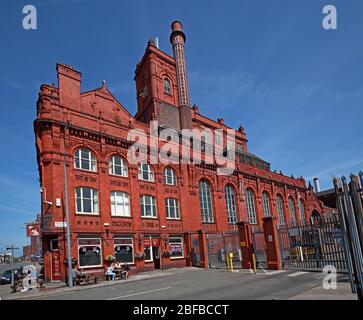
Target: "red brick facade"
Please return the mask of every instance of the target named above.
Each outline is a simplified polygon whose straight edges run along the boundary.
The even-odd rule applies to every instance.
[[[248,153],[246,134],[243,128],[236,129],[236,142],[239,146],[236,161],[236,169],[232,175],[222,176],[216,174],[216,165],[170,165],[176,174],[177,182],[175,186],[165,184],[163,176],[166,165],[153,165],[154,183],[138,179],[138,165],[127,163],[127,151],[132,143],[126,139],[130,128],[138,128],[149,132],[149,120],[158,120],[160,126],[182,129],[191,124],[193,128],[229,129],[221,119],[214,121],[202,115],[197,106],[192,107],[179,104],[179,84],[186,85],[177,73],[176,60],[157,48],[153,41],[149,41],[144,55],[135,70],[138,110],[134,117],[116,100],[105,84],[95,90],[81,92],[81,73],[68,65],[57,64],[58,86],[43,84],[40,89],[37,105],[37,117],[34,123],[41,186],[46,189],[47,199],[42,198],[42,237],[45,266],[45,275],[48,280],[64,280],[66,276],[66,235],[62,223],[65,219],[65,207],[63,157],[64,152],[63,141],[65,137],[72,255],[80,267],[80,255],[87,254],[89,249],[94,256],[100,255],[100,264],[84,269],[103,271],[107,263],[107,256],[115,256],[115,239],[121,239],[132,246],[133,264],[132,271],[184,266],[190,263],[190,234],[202,230],[209,232],[219,232],[237,229],[235,224],[227,221],[225,185],[230,185],[235,194],[237,221],[248,221],[246,198],[246,190],[250,188],[254,194],[257,223],[262,224],[263,212],[262,192],[268,192],[271,214],[277,218],[276,194],[282,196],[284,218],[290,221],[288,199],[292,198],[297,218],[299,213],[298,201],[304,201],[305,214],[308,219],[313,210],[322,211],[311,186],[307,187],[304,178],[297,179],[270,171],[268,163]],[[96,214],[76,213],[76,187],[88,187],[98,191],[98,209]],[[211,188],[214,223],[202,223],[199,193],[199,182],[203,179],[207,180]],[[130,217],[111,216],[110,194],[113,190],[129,194]],[[80,148],[89,149],[96,159],[96,172],[75,168],[75,153]],[[140,199],[141,195],[150,195],[156,198],[157,218],[141,218]],[[109,173],[109,160],[114,155],[120,155],[127,164],[127,177],[116,176]],[[178,198],[180,219],[166,219],[165,198]],[[178,248],[178,244],[169,244],[173,236],[181,238],[183,249],[183,257],[170,258],[165,252]],[[151,241],[154,245],[153,262],[135,258]],[[180,23],[173,27],[172,41],[184,39]],[[165,89],[165,78],[170,82],[170,91]],[[60,266],[54,266],[53,258],[60,261]],[[66,121],[70,128],[64,133]],[[162,259],[157,261],[158,254]],[[51,205],[43,200],[51,201]],[[54,257],[54,252],[60,255]]]

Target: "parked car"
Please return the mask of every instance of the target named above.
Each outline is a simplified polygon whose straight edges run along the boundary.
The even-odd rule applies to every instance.
[[[6,269],[0,279],[0,284],[2,285],[7,284],[11,284],[11,280],[12,270],[10,269],[7,270]],[[17,281],[20,277],[22,273],[22,268],[16,268],[18,269],[14,269],[14,281]]]

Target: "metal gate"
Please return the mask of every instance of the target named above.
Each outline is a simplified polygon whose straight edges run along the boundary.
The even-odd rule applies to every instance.
[[[313,270],[322,270],[325,266],[330,265],[334,266],[339,271],[347,271],[346,259],[344,249],[344,245],[339,220],[336,216],[328,216],[316,220],[312,220],[311,224],[299,225],[280,225],[278,228],[279,242],[282,267],[286,269]]]
[[[232,231],[234,232],[209,233],[206,235],[209,266],[211,268],[227,268],[227,263],[226,258],[229,253],[233,253],[233,258],[232,260],[234,268],[241,268],[242,264],[242,256],[240,247],[239,242],[239,235],[237,231]]]
[[[198,234],[191,234],[192,250],[192,266],[196,267],[200,267],[200,252],[199,243]]]
[[[253,253],[255,254],[256,260],[256,267],[259,268],[267,268],[267,260],[266,245],[264,235],[264,231],[262,227],[258,226],[252,226],[251,231],[252,231],[253,249]]]

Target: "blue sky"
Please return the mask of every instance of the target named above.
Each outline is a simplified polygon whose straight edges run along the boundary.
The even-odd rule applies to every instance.
[[[257,154],[271,163],[272,169],[281,170],[286,174],[302,175],[308,179],[319,176],[322,188],[331,188],[331,176],[357,172],[363,168],[362,128],[363,74],[363,2],[359,0],[300,0],[178,1],[131,1],[33,0],[29,1],[5,0],[1,2],[0,35],[0,105],[2,109],[0,120],[0,213],[2,220],[0,227],[0,252],[9,242],[22,246],[28,242],[25,236],[24,222],[33,221],[40,206],[40,197],[33,127],[38,89],[41,83],[57,82],[55,67],[57,62],[63,62],[74,66],[83,73],[82,91],[100,86],[102,79],[106,79],[109,88],[123,105],[133,114],[136,109],[136,96],[133,79],[136,62],[142,57],[148,38],[158,36],[161,49],[172,54],[169,39],[171,21],[181,19],[187,36],[186,51],[192,103],[196,103],[204,114],[212,118],[224,117],[225,122],[232,127],[244,126],[247,132],[249,151]],[[336,4],[338,15],[338,29],[327,31],[322,28],[322,7],[328,4]],[[27,30],[22,29],[22,7],[28,4],[36,5],[38,13],[38,30]]]

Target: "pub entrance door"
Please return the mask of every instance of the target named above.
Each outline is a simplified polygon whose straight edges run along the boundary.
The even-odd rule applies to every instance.
[[[152,249],[153,258],[154,262],[154,267],[155,269],[159,269],[161,268],[160,261],[160,247],[158,246],[153,246]]]
[[[54,282],[59,282],[61,281],[60,264],[60,256],[58,246],[58,240],[56,239],[52,239],[50,243],[51,257],[51,281]]]

